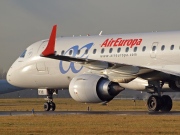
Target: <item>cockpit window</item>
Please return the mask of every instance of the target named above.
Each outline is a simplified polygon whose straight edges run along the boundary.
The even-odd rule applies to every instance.
[[[27,50],[25,50],[20,56],[20,58],[24,58]]]

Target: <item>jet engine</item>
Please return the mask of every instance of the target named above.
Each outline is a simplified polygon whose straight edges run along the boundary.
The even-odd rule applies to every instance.
[[[179,91],[180,91],[180,79],[175,79],[177,80],[171,81],[169,82],[169,86],[172,90]]]
[[[109,79],[102,76],[97,75],[93,74],[84,74],[77,76],[72,79],[69,86],[69,90],[71,97],[75,100],[80,102],[91,103],[98,103],[111,100],[122,91],[125,90],[119,84],[115,82],[111,82]]]

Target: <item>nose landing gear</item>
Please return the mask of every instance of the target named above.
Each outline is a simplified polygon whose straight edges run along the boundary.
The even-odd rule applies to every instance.
[[[45,111],[49,111],[49,110],[53,111],[57,108],[56,107],[55,103],[51,101],[52,102],[45,102],[44,105],[44,109]]]
[[[44,103],[44,110],[47,111],[55,111],[56,107],[55,103],[53,101],[53,97],[54,93],[56,96],[58,94],[58,90],[56,89],[38,89],[38,94],[41,95],[46,95],[47,96],[46,100],[48,101]]]

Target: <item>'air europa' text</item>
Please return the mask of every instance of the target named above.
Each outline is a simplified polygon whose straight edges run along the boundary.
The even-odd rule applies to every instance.
[[[123,46],[129,46],[131,48],[136,45],[137,46],[141,44],[142,40],[143,39],[125,39],[119,38],[115,39],[111,38],[113,39],[106,39],[101,46],[102,47],[108,47]]]

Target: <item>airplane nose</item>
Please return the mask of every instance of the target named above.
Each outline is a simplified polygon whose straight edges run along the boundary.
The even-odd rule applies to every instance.
[[[8,70],[6,78],[9,84],[10,83],[12,85],[14,85],[14,82],[13,84],[14,80],[14,79],[12,75],[13,74],[12,69],[12,68],[11,66],[9,70]]]
[[[9,70],[8,70],[6,78],[8,82],[9,83],[14,86],[21,87],[19,83],[19,80],[18,71],[14,71],[12,67],[11,66]]]
[[[36,87],[37,83],[36,80],[31,77],[31,76],[35,75],[33,74],[35,70],[36,71],[35,63],[34,65],[30,65],[26,66],[22,65],[18,66],[17,65],[13,66],[15,65],[11,66],[11,67],[7,73],[7,79],[8,83],[9,83],[14,86],[24,88],[32,88]]]

